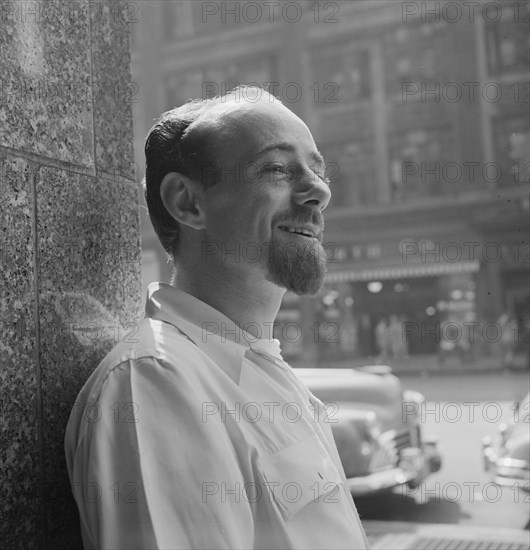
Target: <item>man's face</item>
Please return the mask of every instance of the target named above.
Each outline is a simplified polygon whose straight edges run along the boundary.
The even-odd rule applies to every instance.
[[[217,161],[221,169],[221,181],[205,190],[204,203],[206,214],[205,241],[203,245],[203,258],[225,262],[230,269],[262,277],[278,286],[300,295],[317,293],[320,288],[326,272],[325,252],[322,245],[324,222],[321,212],[327,205],[331,196],[328,185],[324,181],[324,164],[307,127],[299,118],[281,104],[264,99],[257,103],[233,102],[218,106],[208,113],[209,120],[215,120],[213,132]]]

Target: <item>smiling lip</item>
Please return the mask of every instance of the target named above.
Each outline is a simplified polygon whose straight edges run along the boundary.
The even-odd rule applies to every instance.
[[[320,230],[315,230],[314,228],[304,225],[279,225],[278,228],[283,231],[286,232],[302,236],[308,238],[317,238],[317,236],[320,232]]]

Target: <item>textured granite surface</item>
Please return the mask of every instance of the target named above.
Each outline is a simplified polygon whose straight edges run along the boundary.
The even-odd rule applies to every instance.
[[[10,2],[3,6],[0,37],[0,50],[2,54],[0,77],[0,87],[2,98],[0,102],[0,145],[31,152],[89,167],[93,165],[93,142],[92,121],[89,16],[88,9],[81,9],[86,2],[42,2]],[[76,11],[71,11],[75,4],[80,8]],[[33,8],[35,15],[30,14]]]
[[[0,391],[1,395],[0,446],[0,549],[63,548],[81,548],[78,515],[67,475],[64,454],[64,429],[76,395],[105,353],[115,344],[133,333],[143,306],[140,301],[140,253],[138,187],[134,181],[132,121],[129,99],[135,90],[130,84],[127,24],[119,10],[124,4],[110,0],[98,3],[83,1],[62,3],[48,0],[40,2],[10,2],[3,5],[0,38],[0,245]]]
[[[63,440],[66,424],[77,394],[86,380],[105,354],[128,334],[126,328],[136,322],[140,299],[137,282],[139,278],[138,210],[137,189],[133,182],[99,179],[42,166],[37,175],[37,213],[39,304],[43,409],[43,437],[45,453],[45,497],[50,506],[47,510],[48,545],[55,548],[72,546],[70,526],[76,522],[77,512],[72,500],[64,459]]]
[[[130,137],[132,133],[132,103],[138,101],[138,85],[131,81],[130,69],[129,40],[130,25],[134,25],[138,14],[135,14],[136,3],[117,2],[113,0],[98,1],[99,11],[93,11],[91,28],[92,36],[92,66],[94,101],[94,123],[96,167],[104,172],[121,175],[129,179],[135,179],[133,143]]]
[[[32,222],[32,185],[33,169],[25,160],[0,156],[0,259],[0,390],[1,396],[0,411],[0,464],[2,495],[0,507],[0,548],[16,548],[20,540],[27,541],[26,548],[35,548],[37,544],[40,513],[40,505],[38,494],[40,484],[39,466],[38,417],[36,354],[37,350],[35,343],[36,326],[35,322],[34,261]]]

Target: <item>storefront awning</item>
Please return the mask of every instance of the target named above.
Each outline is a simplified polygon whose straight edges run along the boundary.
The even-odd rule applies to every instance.
[[[478,260],[473,261],[459,262],[452,263],[448,262],[426,263],[394,265],[390,266],[356,267],[353,266],[334,271],[329,271],[326,276],[325,283],[331,283],[399,279],[418,277],[438,276],[454,274],[471,273],[478,273],[480,265]]]

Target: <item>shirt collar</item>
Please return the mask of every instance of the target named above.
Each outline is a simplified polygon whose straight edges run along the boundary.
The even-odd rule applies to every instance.
[[[271,359],[282,360],[281,355],[280,345],[278,340],[257,339],[247,332],[243,330],[233,321],[216,309],[188,293],[164,283],[150,283],[147,290],[146,317],[170,323],[183,333],[194,343],[209,355],[235,383],[239,383],[242,361],[248,350],[267,356]]]

